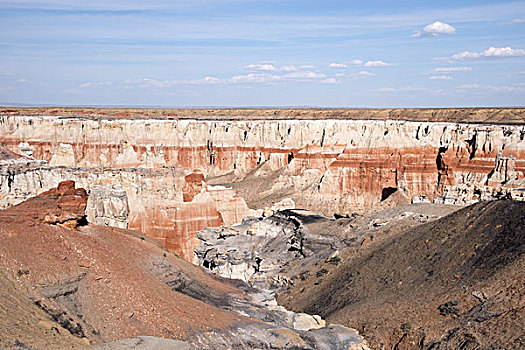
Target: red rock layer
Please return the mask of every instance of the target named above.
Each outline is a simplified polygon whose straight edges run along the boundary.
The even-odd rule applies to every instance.
[[[283,195],[300,197],[298,203],[307,207],[311,204],[326,212],[345,212],[367,208],[376,204],[390,192],[400,188],[407,197],[426,196],[431,200],[452,186],[522,186],[525,172],[525,157],[524,130],[516,126],[389,122],[309,121],[169,121],[156,120],[118,121],[112,120],[4,117],[0,122],[0,142],[15,152],[25,150],[35,158],[49,161],[51,166],[102,168],[141,167],[149,169],[178,168],[167,185],[158,184],[167,177],[147,178],[138,185],[126,183],[130,203],[129,226],[162,241],[165,246],[191,260],[195,232],[207,225],[234,224],[249,212],[243,200],[227,189],[207,186],[203,180],[214,177],[214,183],[237,181],[249,178],[248,185],[257,184],[258,176],[267,178],[274,182],[261,187],[263,200],[281,199]],[[256,198],[254,206],[264,201]],[[439,119],[437,114],[428,120]]]
[[[190,262],[193,258],[193,252],[199,242],[196,237],[197,232],[207,227],[215,227],[223,225],[232,225],[241,222],[243,218],[247,216],[249,210],[244,200],[236,196],[232,189],[219,186],[206,186],[202,172],[195,170],[194,172],[184,177],[184,184],[182,188],[183,202],[171,207],[163,205],[160,201],[152,208],[147,208],[142,212],[131,212],[129,219],[129,228],[143,232],[161,242],[165,248],[177,253]]]
[[[224,224],[222,217],[217,208],[216,204],[212,201],[185,203],[169,212],[173,224],[171,231],[167,233],[165,243],[166,248],[176,252],[180,252],[185,259],[191,261],[193,257],[193,251],[199,242],[195,235],[201,230],[207,227],[217,227]]]
[[[400,149],[387,148],[365,149],[346,149],[329,167],[329,184],[321,183],[321,191],[326,191],[331,194],[346,197],[348,201],[362,207],[370,206],[379,201],[384,188],[395,188],[404,187],[412,194],[422,194],[432,198],[436,193],[436,179],[437,171],[435,149],[430,148]]]
[[[66,224],[73,227],[85,220],[85,211],[88,197],[85,189],[81,188],[75,188],[75,181],[63,181],[58,184],[58,187],[49,190],[36,197],[32,198],[20,204],[15,206],[16,210],[8,211],[4,215],[11,215],[12,222],[20,222],[25,221],[35,223],[58,224]]]
[[[170,254],[166,255],[162,248],[126,234],[126,230],[90,225],[73,230],[63,225],[50,225],[42,222],[43,214],[51,209],[59,218],[78,214],[79,204],[84,198],[85,192],[74,188],[72,183],[63,184],[57,188],[19,205],[0,211],[0,266],[33,294],[40,304],[51,310],[59,310],[58,315],[65,318],[69,323],[81,325],[83,334],[93,342],[103,342],[142,335],[182,339],[198,332],[222,329],[232,326],[234,322],[247,322],[233,314],[174,291],[159,276],[164,267],[189,276],[197,283],[201,283],[213,293],[241,293],[236,288],[217,281],[200,269]]]

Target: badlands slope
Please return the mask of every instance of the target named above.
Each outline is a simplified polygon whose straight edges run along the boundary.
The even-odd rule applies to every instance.
[[[248,287],[242,283],[215,277],[158,246],[154,240],[147,239],[132,231],[88,224],[85,219],[87,197],[85,189],[75,187],[74,181],[64,181],[54,188],[24,202],[0,212],[0,348],[45,349],[80,349],[89,347],[104,350],[130,349],[132,344],[137,344],[136,349],[171,349],[180,350],[203,349],[327,349],[342,348],[356,350],[366,350],[366,344],[355,330],[339,326],[324,327],[320,318],[289,312],[278,306],[270,294]]]

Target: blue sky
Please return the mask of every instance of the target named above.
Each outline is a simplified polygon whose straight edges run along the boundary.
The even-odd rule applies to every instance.
[[[101,1],[30,0],[0,1],[0,104],[191,106],[296,106],[351,107],[523,106],[525,99],[525,2],[485,1],[353,1],[201,0]]]

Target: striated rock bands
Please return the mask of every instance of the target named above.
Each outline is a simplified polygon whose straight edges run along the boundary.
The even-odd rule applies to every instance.
[[[127,228],[128,224],[129,207],[127,193],[121,188],[114,188],[102,185],[91,185],[90,190],[88,204],[86,211],[88,221],[97,225],[111,226],[121,228]]]
[[[447,120],[446,115],[463,115],[469,111],[432,111],[428,119],[436,122],[378,120],[353,120],[367,111],[344,119],[310,119],[230,118],[221,117],[171,120],[167,119],[141,119],[138,111],[137,118],[33,116],[14,115],[9,111],[0,116],[0,143],[13,153],[24,154],[26,165],[0,165],[1,204],[5,207],[55,186],[61,180],[72,178],[94,194],[92,200],[98,204],[88,205],[90,220],[97,223],[137,229],[160,240],[164,245],[191,260],[196,243],[195,234],[206,226],[237,224],[254,209],[262,209],[289,197],[300,207],[317,210],[326,215],[378,208],[394,192],[399,198],[424,198],[442,203],[467,204],[483,199],[502,198],[525,199],[525,132],[521,110],[513,111],[512,124],[456,124],[439,121]],[[384,114],[414,120],[416,110]],[[491,111],[483,121],[510,111]],[[482,110],[476,110],[474,115],[481,116]],[[429,111],[420,110],[421,115],[428,115]]]
[[[86,211],[88,220],[95,224],[134,229],[146,233],[162,242],[164,246],[191,260],[196,242],[195,233],[211,225],[234,224],[240,222],[243,217],[249,215],[249,210],[242,198],[236,197],[231,189],[214,186],[204,186],[196,197],[189,202],[183,202],[182,193],[185,184],[182,170],[172,169],[146,170],[142,169],[102,169],[51,167],[27,160],[30,165],[14,166],[12,161],[0,167],[0,203],[7,207],[50,188],[64,179],[72,179],[81,186],[88,189],[90,195],[88,199]]]

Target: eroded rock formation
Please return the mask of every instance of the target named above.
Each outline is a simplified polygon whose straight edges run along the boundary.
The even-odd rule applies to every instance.
[[[50,224],[63,224],[73,227],[87,223],[85,216],[87,201],[88,197],[85,188],[75,188],[75,181],[63,181],[58,184],[57,188],[53,188],[43,193],[39,196],[17,205],[15,210],[2,214],[7,221],[7,217],[13,222],[22,222],[26,221],[29,224],[43,223]]]
[[[214,277],[193,265],[159,247],[154,240],[141,237],[134,231],[94,225],[78,225],[84,216],[87,202],[86,191],[75,187],[74,181],[65,181],[56,188],[0,212],[0,340],[0,347],[14,348],[75,349],[90,348],[89,344],[105,349],[120,349],[135,346],[138,339],[119,342],[114,341],[143,335],[180,340],[176,342],[147,339],[152,346],[182,346],[186,349],[299,349],[304,350],[340,348],[356,350],[367,350],[366,343],[356,330],[336,325],[325,326],[321,318],[288,311],[277,305],[274,296],[267,292],[254,289],[242,283]]]
[[[428,118],[437,122],[377,120],[349,120],[368,115],[370,111],[355,112],[350,119],[326,120],[295,119],[281,120],[251,115],[252,120],[232,116],[200,117],[198,113],[186,115],[185,119],[146,119],[139,111],[136,118],[94,117],[23,116],[5,112],[0,118],[0,143],[10,151],[48,163],[23,167],[4,167],[0,176],[0,187],[5,206],[54,186],[62,179],[72,178],[90,191],[93,185],[108,186],[101,204],[89,205],[99,223],[124,226],[125,205],[115,191],[125,191],[129,208],[127,225],[162,241],[164,245],[190,259],[197,242],[194,234],[205,227],[238,223],[254,209],[262,209],[289,196],[299,207],[316,209],[326,215],[372,209],[396,190],[408,198],[416,197],[444,203],[466,204],[482,199],[509,197],[520,200],[525,199],[525,132],[521,110],[492,111],[491,117],[511,113],[510,124],[454,124],[439,120],[458,120],[453,116],[471,114],[479,117],[483,110],[470,111],[438,110]],[[375,117],[416,119],[417,109],[399,114],[375,113]],[[429,111],[420,110],[421,115],[428,115]]]
[[[455,206],[434,204],[414,204],[406,206],[399,206],[363,216],[355,214],[348,216],[336,215],[336,218],[328,218],[306,210],[288,210],[279,211],[268,217],[253,217],[244,219],[242,224],[229,227],[208,228],[198,233],[200,244],[195,251],[195,257],[193,262],[222,277],[239,279],[255,287],[273,291],[280,294],[302,281],[316,275],[321,279],[328,271],[320,265],[337,266],[341,261],[339,256],[341,251],[364,246],[372,240],[379,241],[389,234],[436,219],[459,208]]]
[[[125,168],[127,169],[51,167],[44,163],[15,155],[0,164],[0,205],[5,208],[15,204],[55,186],[64,179],[72,179],[79,185],[87,189],[90,194],[86,210],[88,220],[95,224],[134,229],[159,240],[167,248],[191,260],[194,248],[197,243],[196,233],[208,226],[232,225],[241,221],[243,217],[248,216],[251,212],[242,198],[236,196],[233,190],[219,186],[211,186],[201,183],[198,190],[191,199],[187,196],[184,202],[183,193],[188,183],[184,177],[184,171],[179,168],[143,169]]]

